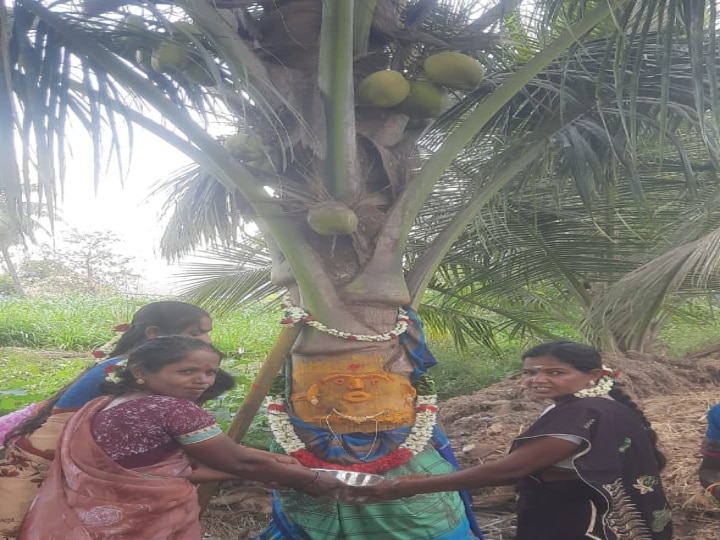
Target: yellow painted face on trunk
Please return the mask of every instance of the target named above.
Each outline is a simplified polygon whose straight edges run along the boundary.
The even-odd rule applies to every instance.
[[[353,355],[334,362],[300,362],[293,364],[293,392],[290,399],[295,413],[304,422],[324,428],[330,427],[335,433],[368,432],[391,429],[414,424],[415,389],[405,377],[384,370],[382,357],[362,357]]]

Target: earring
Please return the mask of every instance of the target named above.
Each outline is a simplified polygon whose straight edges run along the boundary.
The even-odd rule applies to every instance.
[[[146,384],[145,383],[145,379],[141,378],[137,378],[135,382],[140,385]]]
[[[592,387],[596,386],[597,382],[598,381],[592,380],[591,381],[590,380],[588,384],[591,388]]]

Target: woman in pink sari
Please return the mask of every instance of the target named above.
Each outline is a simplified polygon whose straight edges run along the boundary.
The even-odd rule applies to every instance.
[[[244,478],[283,485],[314,495],[329,495],[342,486],[334,477],[302,467],[291,458],[240,446],[222,433],[211,415],[196,405],[196,401],[214,382],[221,356],[212,346],[200,340],[177,336],[168,336],[147,341],[130,352],[126,365],[119,364],[101,388],[108,395],[94,399],[72,417],[65,428],[56,458],[21,527],[19,538],[26,540],[97,540],[199,540],[201,535],[197,497],[192,482]]]
[[[181,335],[197,338],[210,343],[211,318],[205,310],[188,303],[176,301],[159,301],[146,304],[136,312],[130,324],[119,325],[122,331],[108,358],[85,370],[77,378],[41,404],[29,417],[20,422],[13,422],[4,438],[5,454],[0,460],[0,538],[15,538],[21,522],[40,485],[43,481],[53,460],[60,435],[67,421],[84,405],[101,394],[98,386],[108,371],[125,359],[129,350],[148,339],[168,335]]]

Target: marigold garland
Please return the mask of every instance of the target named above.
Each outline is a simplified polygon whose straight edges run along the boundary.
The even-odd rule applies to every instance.
[[[389,341],[396,338],[407,330],[410,323],[410,319],[406,311],[402,308],[398,308],[397,322],[395,327],[386,333],[373,335],[368,335],[354,334],[328,327],[316,320],[301,308],[293,305],[287,297],[283,301],[282,307],[285,309],[284,318],[278,322],[282,325],[292,327],[299,323],[303,323],[314,328],[319,331],[343,339],[354,341],[376,342]]]
[[[272,432],[276,440],[286,454],[296,459],[304,466],[314,468],[322,468],[378,474],[384,473],[395,467],[402,465],[425,448],[432,436],[434,426],[437,420],[437,395],[417,396],[416,407],[416,420],[414,425],[402,445],[386,455],[371,462],[348,465],[343,465],[327,462],[315,456],[305,448],[304,443],[300,440],[295,431],[287,411],[285,400],[280,397],[269,398],[267,407],[268,421]]]

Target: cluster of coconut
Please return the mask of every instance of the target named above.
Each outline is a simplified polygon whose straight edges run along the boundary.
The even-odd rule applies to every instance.
[[[189,22],[179,21],[171,24],[168,30],[168,38],[163,40],[153,48],[142,45],[136,48],[134,54],[136,63],[146,69],[151,69],[158,72],[173,75],[181,74],[188,79],[200,85],[209,86],[216,84],[216,80],[208,68],[200,52],[189,52],[194,46],[196,41],[202,40],[203,34],[196,26]],[[127,15],[123,22],[125,30],[141,31],[146,28],[144,19],[137,15]]]
[[[356,96],[361,105],[379,108],[392,108],[412,118],[424,119],[437,117],[448,107],[448,99],[444,87],[456,90],[471,91],[477,88],[483,80],[484,70],[480,62],[469,56],[455,51],[447,51],[428,56],[423,63],[423,71],[428,80],[408,80],[398,71],[384,70],[373,73],[363,79],[356,88]]]

